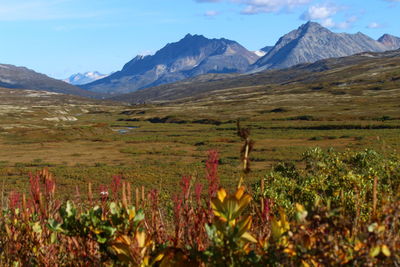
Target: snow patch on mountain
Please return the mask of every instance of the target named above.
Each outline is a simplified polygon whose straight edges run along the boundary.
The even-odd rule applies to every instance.
[[[258,51],[253,51],[254,53],[255,54],[260,57],[262,57],[266,55],[267,53],[261,50],[256,50]]]
[[[81,85],[89,83],[106,77],[110,75],[108,74],[102,74],[96,71],[92,71],[92,72],[79,73],[71,75],[70,77],[64,80],[66,82],[75,85]]]

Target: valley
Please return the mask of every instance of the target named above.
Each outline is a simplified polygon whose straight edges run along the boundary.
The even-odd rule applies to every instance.
[[[180,176],[190,174],[200,179],[204,175],[203,164],[208,150],[215,149],[220,152],[220,169],[223,185],[231,186],[231,178],[240,174],[240,160],[239,153],[242,142],[236,134],[236,121],[240,119],[242,126],[251,128],[251,137],[255,142],[255,148],[252,154],[252,172],[248,179],[249,184],[265,176],[267,170],[279,162],[286,161],[298,162],[309,147],[333,148],[339,151],[347,149],[359,151],[369,148],[388,154],[399,151],[398,137],[400,133],[400,91],[398,65],[399,58],[394,51],[373,58],[361,55],[337,60],[329,60],[295,68],[279,72],[267,72],[249,76],[229,77],[217,81],[187,82],[167,85],[172,89],[163,91],[175,96],[195,86],[205,91],[191,91],[193,96],[163,101],[155,99],[147,104],[128,105],[120,102],[102,101],[43,92],[2,89],[0,132],[0,169],[6,191],[17,187],[21,190],[26,190],[27,173],[49,166],[61,183],[65,196],[75,191],[75,186],[85,187],[88,181],[98,185],[106,183],[116,174],[121,174],[129,181],[148,186],[160,183],[160,190],[168,194],[173,191]],[[328,70],[312,71],[320,65],[326,66]],[[162,169],[163,175],[161,179],[159,175]],[[144,90],[138,93],[148,93]]]

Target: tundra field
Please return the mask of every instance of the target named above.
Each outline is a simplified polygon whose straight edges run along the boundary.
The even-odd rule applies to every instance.
[[[5,193],[11,190],[27,190],[26,183],[29,173],[47,166],[55,174],[61,193],[67,195],[89,182],[99,185],[108,182],[114,174],[121,174],[129,181],[141,186],[157,187],[163,191],[173,191],[180,176],[184,175],[203,176],[203,165],[208,149],[219,150],[222,183],[228,187],[232,185],[231,179],[240,172],[240,150],[242,142],[237,135],[236,122],[240,120],[242,126],[251,129],[251,138],[255,141],[254,150],[251,155],[251,172],[246,181],[250,183],[259,180],[272,166],[283,161],[300,162],[303,153],[310,147],[333,148],[337,151],[373,149],[384,154],[396,153],[399,149],[400,123],[400,91],[397,80],[382,83],[379,77],[373,76],[378,91],[370,81],[366,90],[357,82],[347,87],[333,83],[329,84],[285,85],[275,89],[258,86],[218,90],[212,96],[168,103],[127,106],[116,102],[102,102],[44,92],[11,90],[1,89],[0,120],[0,174]]]

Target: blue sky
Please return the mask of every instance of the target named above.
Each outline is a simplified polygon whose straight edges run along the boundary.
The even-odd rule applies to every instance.
[[[384,33],[400,36],[400,0],[340,0],[336,1],[312,0],[0,0],[0,30],[1,34],[0,51],[0,63],[25,66],[56,78],[65,78],[74,73],[96,70],[105,73],[121,69],[124,64],[137,55],[155,52],[168,43],[178,41],[188,33],[204,35],[209,38],[225,38],[237,41],[250,50],[256,50],[267,45],[272,45],[284,34],[298,27],[309,19],[319,22],[333,31],[354,33],[360,31],[376,39]]]

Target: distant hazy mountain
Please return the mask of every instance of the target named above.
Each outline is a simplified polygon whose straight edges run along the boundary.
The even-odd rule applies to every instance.
[[[201,35],[192,35],[188,34],[181,40],[175,43],[170,43],[153,55],[143,56],[137,56],[125,65],[122,70],[115,73],[107,77],[82,86],[80,87],[94,92],[114,94],[132,92],[139,89],[173,82],[200,75],[210,73],[239,73],[244,71],[259,58],[255,53],[249,51],[235,41],[224,39],[209,39]]]
[[[266,69],[280,69],[290,67],[302,63],[311,63],[323,59],[347,56],[362,52],[382,52],[389,49],[380,42],[376,41],[369,37],[361,33],[352,34],[340,33],[334,33],[315,22],[308,22],[297,29],[281,37],[273,48],[263,57],[258,60],[250,69],[258,71]]]
[[[389,34],[384,34],[383,36],[378,39],[378,42],[382,43],[388,50],[395,50],[400,48],[400,38]]]
[[[102,74],[96,71],[92,72],[79,73],[71,75],[70,77],[64,80],[66,82],[75,85],[81,85],[85,84],[104,78],[108,76],[108,74]]]
[[[0,64],[0,87],[14,89],[27,89],[54,92],[66,94],[78,95],[83,96],[95,96],[95,94],[88,92],[77,87],[67,83],[60,80],[54,79],[24,67],[19,67],[11,65],[5,64]]]

